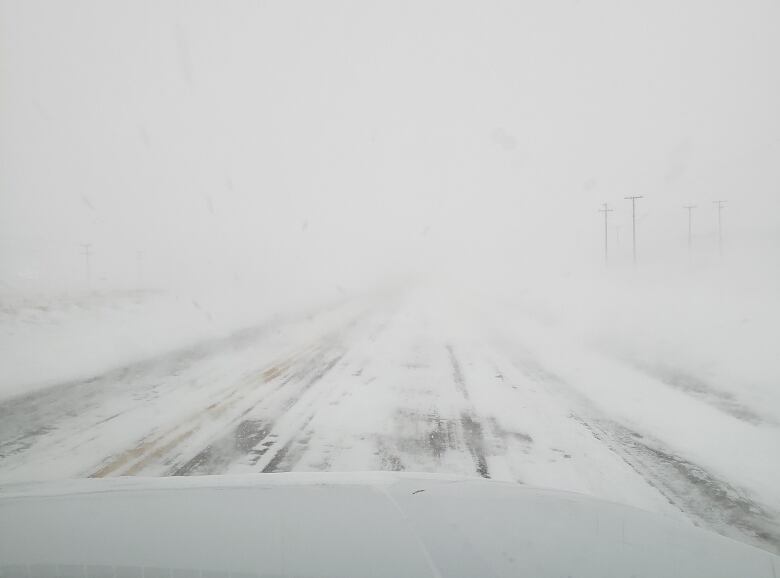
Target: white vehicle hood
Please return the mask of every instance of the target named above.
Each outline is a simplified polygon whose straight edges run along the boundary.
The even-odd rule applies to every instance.
[[[363,474],[273,474],[150,479],[124,478],[6,486],[0,490],[0,577],[7,578],[47,576],[175,578],[187,576],[409,577],[626,577],[780,577],[780,557],[655,514],[579,495],[477,479],[390,473]]]

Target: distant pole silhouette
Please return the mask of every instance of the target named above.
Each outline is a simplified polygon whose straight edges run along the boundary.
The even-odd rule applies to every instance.
[[[604,213],[604,254],[605,264],[608,264],[608,213],[614,211],[611,209],[609,209],[607,203],[603,203],[603,208],[598,211]]]
[[[635,266],[637,261],[636,244],[636,229],[635,206],[635,201],[644,197],[640,195],[638,196],[632,196],[624,197],[624,199],[632,201],[632,228],[633,250],[633,263]]]
[[[718,211],[718,236],[719,254],[722,259],[723,255],[723,245],[722,222],[722,210],[726,201],[724,200],[713,201],[713,204],[717,205]]]
[[[688,213],[688,248],[690,253],[692,247],[692,209],[697,208],[696,205],[687,205],[682,208],[687,209]]]

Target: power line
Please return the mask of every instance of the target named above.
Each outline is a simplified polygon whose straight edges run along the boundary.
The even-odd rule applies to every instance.
[[[633,263],[635,266],[637,261],[636,250],[636,224],[635,203],[637,199],[640,199],[644,197],[640,195],[636,196],[628,196],[623,198],[632,201],[632,228],[633,250]]]
[[[603,208],[598,210],[604,214],[604,254],[605,264],[608,264],[608,213],[614,211],[608,207],[607,203],[603,203]]]

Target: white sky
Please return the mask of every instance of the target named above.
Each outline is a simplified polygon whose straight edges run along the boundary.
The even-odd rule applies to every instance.
[[[147,276],[157,282],[211,278],[276,279],[350,284],[436,263],[451,266],[594,262],[601,258],[600,202],[611,202],[614,220],[627,240],[630,224],[626,194],[647,194],[640,206],[643,249],[679,250],[687,229],[682,204],[698,203],[697,229],[704,240],[711,240],[716,216],[710,200],[726,198],[730,239],[758,237],[763,250],[776,249],[780,234],[780,3],[773,1],[673,1],[403,2],[341,1],[153,2],[0,0],[0,279],[10,287],[35,279],[54,290],[82,276],[79,243],[92,242],[97,274],[119,284],[135,282],[138,251],[143,251]]]

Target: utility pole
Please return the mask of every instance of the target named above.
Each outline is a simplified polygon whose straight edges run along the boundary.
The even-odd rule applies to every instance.
[[[608,264],[608,213],[614,211],[611,209],[609,209],[607,203],[603,203],[603,208],[598,211],[604,213],[604,251],[605,265]]]
[[[723,255],[723,246],[722,223],[722,210],[726,201],[724,200],[717,200],[712,203],[718,206],[718,236],[719,254],[722,259]]]
[[[690,253],[692,247],[692,209],[697,208],[696,205],[687,205],[682,208],[687,209],[688,213],[688,248]]]
[[[640,195],[638,196],[632,196],[624,197],[624,199],[632,201],[632,227],[633,249],[633,263],[635,266],[637,261],[636,256],[636,229],[635,206],[636,199],[640,199],[644,197]]]
[[[91,281],[91,272],[90,259],[92,254],[91,249],[92,243],[85,243],[81,244],[82,254],[85,258],[85,275],[88,285]]]

